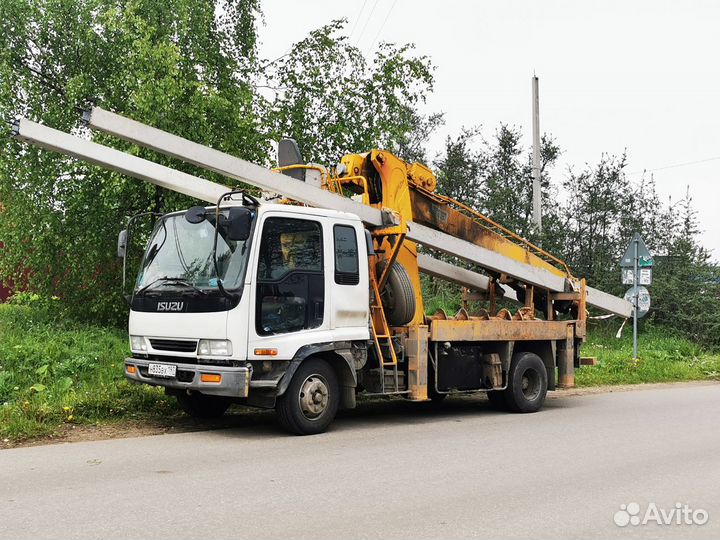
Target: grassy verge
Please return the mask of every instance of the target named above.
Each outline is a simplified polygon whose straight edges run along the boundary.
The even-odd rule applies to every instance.
[[[175,401],[165,397],[161,390],[129,384],[123,377],[123,360],[129,351],[126,334],[118,330],[82,325],[61,320],[50,302],[37,299],[29,305],[0,304],[0,439],[14,441],[52,434],[64,424],[88,424],[117,420],[167,417],[176,413]]]
[[[91,424],[133,420],[166,422],[168,418],[179,414],[174,399],[167,398],[160,389],[129,384],[123,377],[123,360],[129,351],[125,331],[78,324],[64,320],[52,302],[30,296],[25,298],[24,305],[0,304],[0,441],[17,441],[54,434],[67,424]],[[587,386],[712,379],[720,379],[720,355],[712,355],[686,339],[674,336],[662,329],[644,329],[640,343],[640,361],[636,367],[631,364],[632,352],[631,332],[626,332],[622,340],[614,337],[615,328],[607,326],[593,328],[583,350],[583,356],[596,356],[601,364],[593,367],[584,367],[576,373],[578,386]]]
[[[578,386],[589,386],[650,383],[680,381],[720,379],[720,355],[712,353],[683,337],[675,335],[667,329],[654,327],[644,327],[638,341],[638,365],[633,365],[632,329],[625,328],[622,338],[616,338],[617,325],[590,328],[588,339],[582,349],[582,356],[596,357],[600,364],[596,366],[585,366],[576,372],[576,382]]]

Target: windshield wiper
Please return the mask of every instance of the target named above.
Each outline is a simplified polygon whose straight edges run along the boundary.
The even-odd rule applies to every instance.
[[[157,284],[164,284],[169,283],[176,284],[191,288],[195,291],[204,295],[208,295],[209,293],[199,288],[190,282],[183,278],[175,277],[164,276],[156,279],[147,285],[138,290],[135,294],[138,295],[143,293]]]

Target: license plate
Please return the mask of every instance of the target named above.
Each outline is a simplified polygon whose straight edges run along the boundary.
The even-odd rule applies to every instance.
[[[177,366],[173,365],[163,364],[156,364],[150,363],[148,366],[148,374],[152,376],[161,377],[175,377],[176,375]]]

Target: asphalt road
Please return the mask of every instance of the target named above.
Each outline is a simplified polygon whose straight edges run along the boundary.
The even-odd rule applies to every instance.
[[[271,414],[240,417],[233,429],[0,450],[0,538],[388,538],[531,537],[554,538],[599,537],[720,537],[720,385],[695,385],[550,399],[542,412],[531,415],[493,413],[482,399],[455,399],[440,408],[404,402],[370,403],[338,419],[331,432],[313,437],[286,436],[279,431]],[[708,512],[709,520],[705,525],[616,525],[613,519],[621,504],[638,503],[642,518],[650,502],[667,513],[679,503]]]

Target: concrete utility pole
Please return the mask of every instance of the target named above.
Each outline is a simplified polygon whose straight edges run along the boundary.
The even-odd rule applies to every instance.
[[[542,232],[541,190],[541,184],[540,180],[541,174],[540,151],[539,105],[538,77],[534,75],[532,78],[532,100],[533,122],[533,159],[532,163],[533,181],[533,221],[538,233]]]

